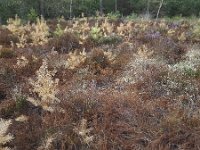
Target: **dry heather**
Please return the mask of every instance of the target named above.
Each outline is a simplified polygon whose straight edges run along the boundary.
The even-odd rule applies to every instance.
[[[4,147],[5,144],[9,142],[13,139],[13,136],[9,134],[7,134],[8,127],[11,125],[11,120],[6,120],[8,121],[1,119],[0,122],[0,149],[5,150],[9,150],[9,148],[8,147]]]
[[[170,22],[165,20],[151,21],[139,20],[135,21],[123,20],[112,21],[107,18],[99,18],[93,19],[89,18],[75,19],[68,21],[63,21],[50,20],[46,22],[42,17],[34,23],[22,23],[21,19],[17,17],[8,21],[8,25],[0,26],[0,119],[0,149],[33,150],[79,150],[83,149],[94,150],[172,150],[185,149],[198,150],[200,146],[200,115],[200,83],[200,27],[198,21],[190,22],[186,20]]]
[[[36,76],[36,81],[35,81],[31,79],[29,81],[33,88],[32,92],[37,93],[37,94],[40,99],[41,100],[36,100],[33,98],[29,97],[27,100],[34,104],[36,106],[42,106],[43,109],[50,111],[54,111],[54,106],[55,104],[60,102],[60,101],[56,96],[56,95],[58,92],[58,85],[59,79],[55,79],[55,82],[53,79],[54,74],[55,76],[56,70],[50,71],[48,69],[48,65],[46,60],[44,60],[42,65],[36,73],[37,77]]]

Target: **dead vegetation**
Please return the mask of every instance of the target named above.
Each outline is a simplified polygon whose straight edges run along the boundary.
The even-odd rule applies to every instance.
[[[9,26],[0,27],[0,116],[2,126],[0,130],[0,148],[7,148],[31,150],[36,149],[41,150],[46,149],[50,150],[58,149],[62,150],[73,149],[78,150],[82,149],[113,150],[117,149],[126,150],[166,150],[187,149],[198,150],[200,146],[199,136],[200,126],[199,108],[200,88],[200,54],[198,22],[187,22],[187,20],[178,22],[168,22],[162,19],[156,23],[152,21],[128,21],[124,20],[112,21],[105,18],[98,20],[85,19],[59,22],[53,21],[38,20],[36,24],[22,24],[18,17],[9,21]],[[2,137],[7,139],[2,142]],[[43,36],[39,35],[44,32]]]

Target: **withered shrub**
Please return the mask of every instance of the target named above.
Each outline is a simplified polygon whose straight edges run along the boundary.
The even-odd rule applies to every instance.
[[[39,147],[41,139],[41,138],[44,134],[44,130],[42,129],[41,122],[42,124],[41,118],[38,114],[33,111],[31,114],[30,110],[27,114],[28,114],[28,121],[24,122],[14,122],[14,126],[11,127],[11,132],[15,135],[14,139],[15,138],[11,144],[11,147],[13,147],[17,149],[28,149],[26,150],[36,149],[36,147]],[[22,141],[24,142],[21,142]]]
[[[199,130],[200,125],[199,108],[200,104],[199,99],[200,80],[199,75],[199,45],[197,44],[195,48],[191,48],[193,39],[189,39],[190,35],[187,34],[190,30],[187,23],[176,23],[144,21],[130,22],[119,20],[113,23],[114,30],[109,30],[121,35],[123,40],[116,44],[96,45],[90,38],[83,40],[78,38],[72,33],[80,33],[85,28],[78,26],[83,22],[88,27],[84,34],[86,38],[91,27],[97,22],[95,19],[90,20],[84,19],[82,21],[76,20],[60,23],[63,29],[73,29],[71,33],[66,33],[59,37],[49,36],[50,42],[43,47],[38,45],[12,50],[16,53],[16,57],[11,57],[6,55],[0,59],[0,118],[12,119],[13,123],[9,131],[15,138],[12,142],[5,146],[15,149],[34,150],[32,149],[42,150],[46,149],[51,150],[79,150],[83,149],[94,150],[168,150],[185,149],[198,150],[200,141]],[[59,79],[54,88],[56,92],[48,91],[44,89],[41,95],[49,94],[51,98],[58,98],[60,102],[55,104],[55,111],[51,112],[44,109],[40,106],[36,106],[25,100],[28,96],[36,100],[40,95],[40,89],[44,84],[39,85],[35,87],[35,93],[29,82],[28,78],[35,79],[36,73],[41,66],[44,59],[46,60],[46,65],[44,66],[46,74],[40,81],[44,81],[47,89],[51,86],[55,79]],[[21,87],[21,96],[18,101],[13,98],[13,89]],[[54,32],[58,22],[54,20],[49,22],[50,32]],[[15,119],[23,115],[29,118],[23,122],[18,121]],[[3,42],[1,49],[6,49],[9,43]],[[105,19],[101,17],[99,24],[101,29]],[[53,75],[49,74],[52,70],[58,70]],[[10,41],[7,36],[4,41]],[[44,97],[45,100],[50,98]],[[43,77],[39,73],[38,76]],[[51,79],[47,78],[51,75]]]
[[[80,47],[78,38],[74,35],[70,33],[65,33],[59,37],[56,37],[50,40],[49,41],[47,45],[47,48],[50,49],[54,49],[54,50],[59,52],[60,53],[67,53]]]
[[[104,50],[98,49],[93,49],[91,52],[91,53],[86,63],[89,65],[91,71],[95,74],[100,74],[103,70],[104,69],[108,68],[110,67],[110,63],[108,59],[105,55],[103,51]]]
[[[12,32],[7,29],[3,29],[5,28],[0,27],[0,38],[1,36],[0,41],[0,45],[2,45],[6,47],[10,47],[11,43],[11,40],[13,43],[17,43],[18,42],[18,38],[11,33]]]
[[[28,61],[27,65],[20,67],[16,67],[16,73],[18,77],[21,77],[21,79],[25,77],[29,77],[35,74],[36,72],[40,67],[42,63],[42,59],[39,57],[36,61],[33,55],[26,55],[26,58]]]
[[[16,56],[15,52],[13,50],[4,48],[1,50],[0,51],[0,58],[3,58],[10,59]]]
[[[44,120],[44,124],[45,128],[50,128],[48,134],[53,135],[59,133],[58,137],[52,144],[54,148],[65,150],[66,149],[79,149],[83,148],[92,149],[104,149],[106,150],[111,148],[116,149],[134,149],[136,150],[139,146],[143,149],[149,145],[148,133],[142,133],[139,131],[148,130],[150,125],[152,130],[156,131],[156,128],[154,122],[156,118],[150,115],[153,113],[143,102],[141,107],[140,98],[135,94],[129,95],[125,95],[112,91],[103,91],[103,94],[98,93],[90,91],[90,95],[94,95],[93,100],[91,96],[79,93],[80,94],[73,95],[64,102],[62,107],[67,109],[65,114],[59,113],[54,114],[54,118],[50,114],[46,114]],[[91,132],[90,134],[95,137],[92,142],[88,145],[84,143],[78,135],[73,130],[79,122],[83,118],[87,120],[88,124],[87,123],[88,128],[92,128]],[[69,138],[71,142],[69,144]]]

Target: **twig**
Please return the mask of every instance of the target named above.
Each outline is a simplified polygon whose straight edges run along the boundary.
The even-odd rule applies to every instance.
[[[158,9],[156,18],[156,22],[157,22],[160,12],[161,9],[163,4],[164,0],[161,0],[160,3],[159,9]]]

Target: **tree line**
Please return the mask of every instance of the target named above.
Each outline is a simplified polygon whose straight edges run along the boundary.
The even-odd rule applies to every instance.
[[[134,13],[138,15],[150,14],[152,17],[156,17],[158,9],[160,9],[160,16],[166,16],[170,17],[177,16],[200,16],[200,0],[33,0],[0,0],[0,20],[4,21],[11,17],[15,16],[16,13],[22,18],[26,19],[29,17],[36,15],[42,15],[46,18],[53,18],[63,16],[66,18],[76,17],[80,17],[84,13],[85,16],[91,16],[95,15],[96,11],[98,10],[100,14],[104,14],[112,12],[121,12],[119,13],[126,16]],[[162,8],[159,6],[162,1]]]

